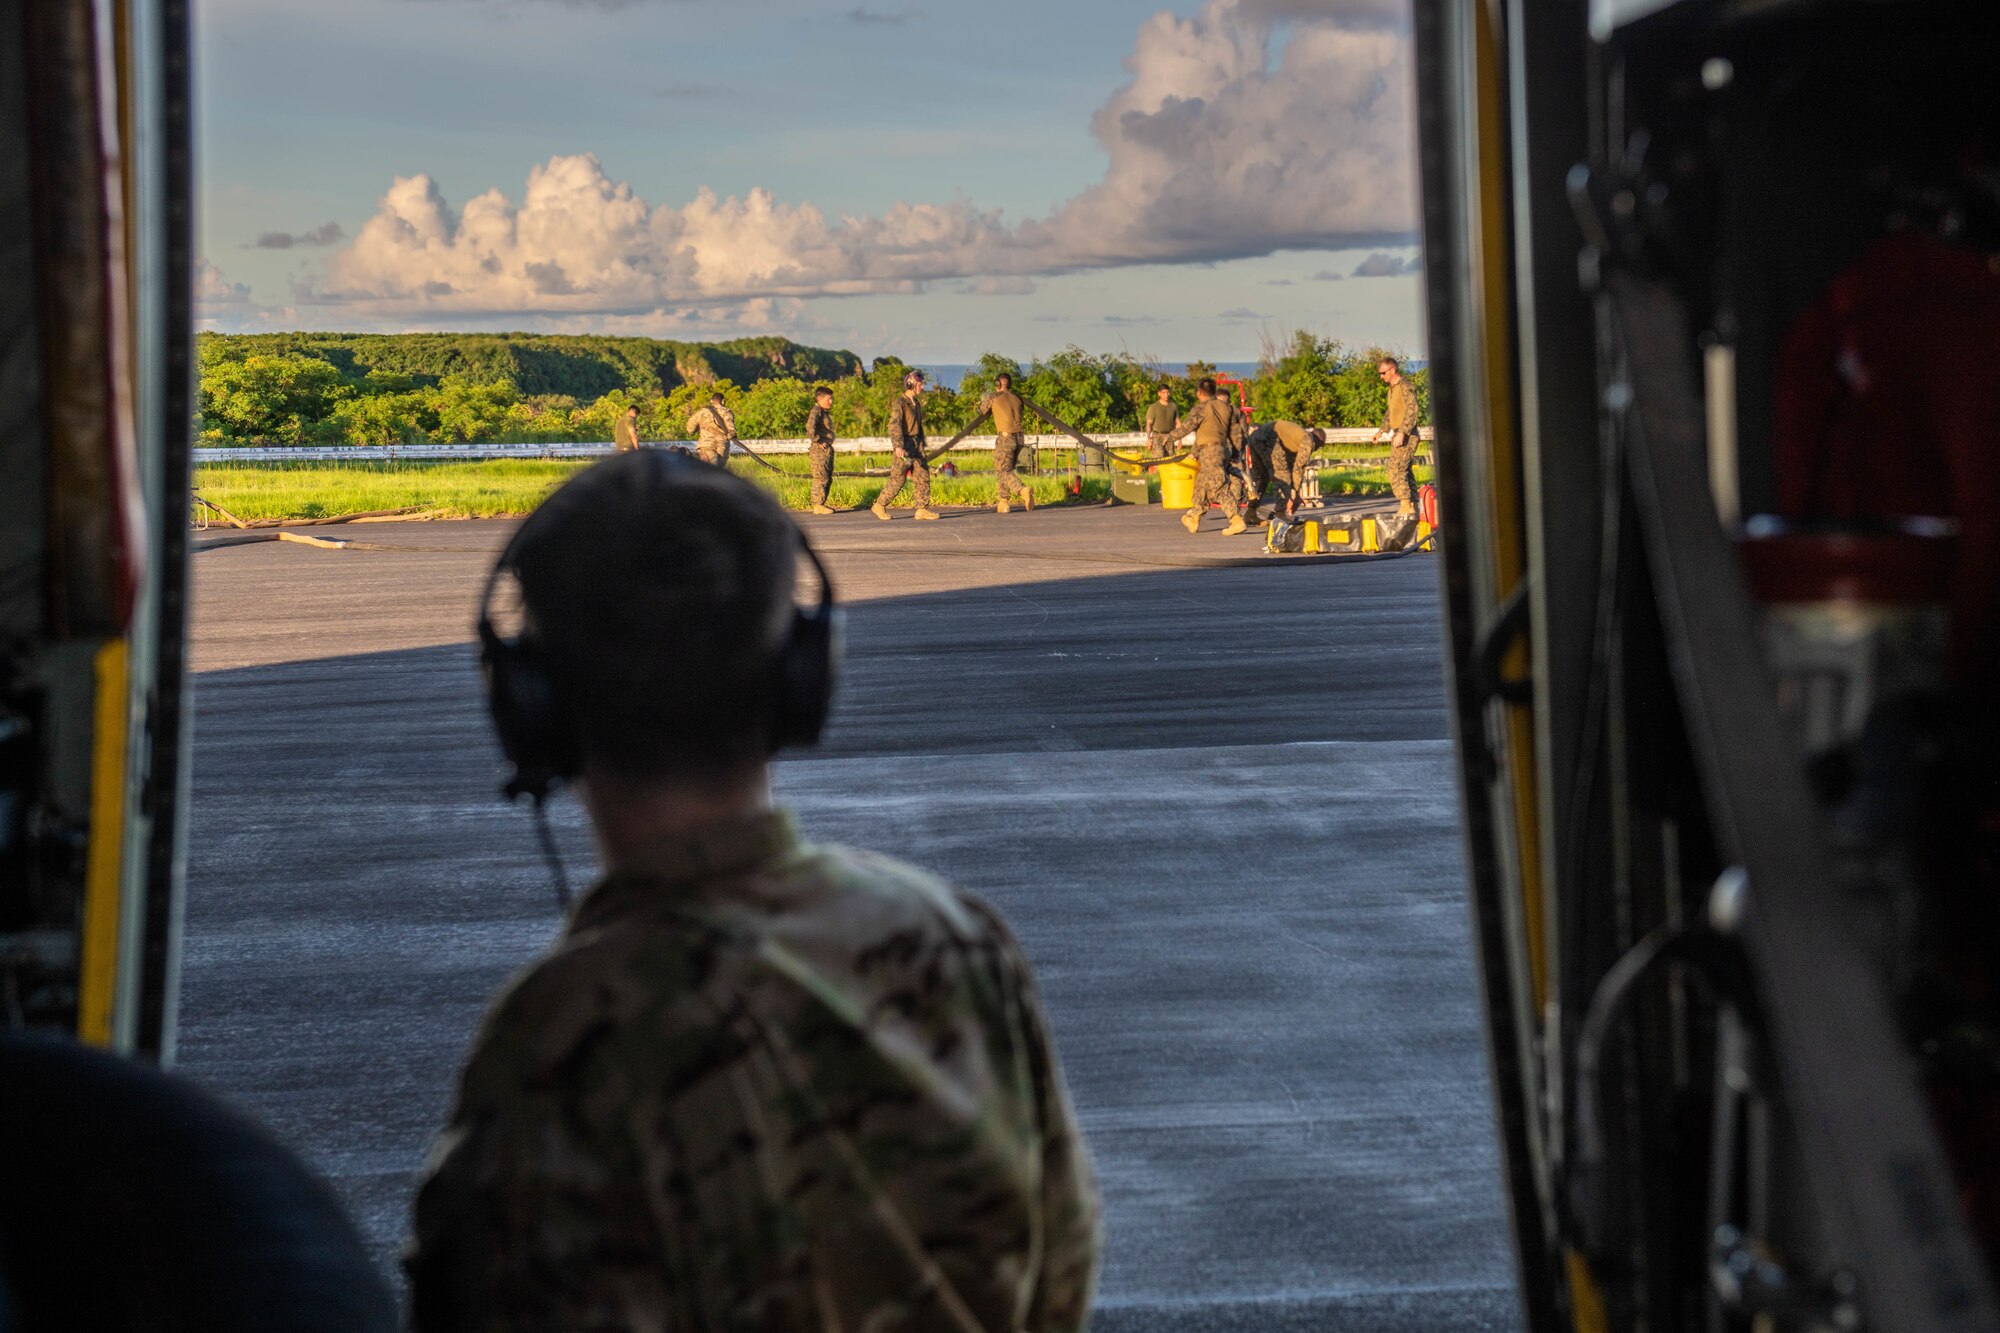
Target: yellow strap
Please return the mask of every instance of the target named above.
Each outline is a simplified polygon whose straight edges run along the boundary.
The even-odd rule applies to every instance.
[[[123,857],[126,826],[126,778],[129,705],[129,644],[121,638],[106,644],[97,655],[90,814],[80,946],[78,1037],[87,1044],[109,1048],[113,1043],[123,901]]]

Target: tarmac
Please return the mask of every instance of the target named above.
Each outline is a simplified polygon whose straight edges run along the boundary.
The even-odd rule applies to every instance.
[[[1426,554],[1379,560],[1258,559],[1255,537],[1190,536],[1158,509],[1091,507],[882,524],[863,512],[804,521],[851,610],[844,682],[825,746],[779,763],[775,785],[810,834],[923,862],[999,905],[1031,954],[1106,1199],[1106,1250],[1093,1329],[1108,1333],[1232,1330],[1510,1330],[1520,1327],[1479,1024],[1440,657],[1437,560]],[[524,814],[499,802],[469,631],[479,582],[512,525],[487,521],[316,529],[378,548],[331,551],[271,543],[200,552],[195,560],[196,735],[180,1061],[183,1069],[247,1107],[331,1179],[386,1268],[393,1267],[414,1182],[487,999],[558,930],[550,884]],[[553,809],[573,879],[589,876],[592,854],[579,810],[562,800]]]

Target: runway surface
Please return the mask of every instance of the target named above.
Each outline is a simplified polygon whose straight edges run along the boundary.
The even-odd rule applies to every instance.
[[[1107,1246],[1095,1330],[1516,1329],[1518,1325],[1479,1033],[1440,670],[1434,558],[1242,567],[1254,538],[1190,537],[1158,510],[1056,510],[882,525],[863,513],[809,521],[852,608],[846,680],[826,747],[780,765],[776,784],[812,837],[858,843],[928,864],[1000,905],[1033,957],[1107,1200]],[[413,1182],[486,999],[555,934],[551,892],[524,816],[494,799],[495,754],[484,728],[468,625],[478,583],[509,525],[465,522],[341,530],[383,551],[258,545],[196,557],[197,719],[181,1065],[250,1108],[334,1180],[386,1266],[393,1264]],[[575,875],[591,860],[579,812],[563,803],[558,823]]]

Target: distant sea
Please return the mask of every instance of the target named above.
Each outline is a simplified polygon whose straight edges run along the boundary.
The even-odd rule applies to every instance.
[[[956,389],[966,373],[974,367],[968,364],[952,364],[920,363],[919,367],[927,373],[934,385]],[[1259,363],[1255,361],[1214,363],[1220,373],[1245,378],[1255,374]],[[1186,363],[1163,362],[1162,366],[1170,371],[1184,372]]]

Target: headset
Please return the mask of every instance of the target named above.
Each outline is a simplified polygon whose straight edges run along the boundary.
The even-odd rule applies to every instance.
[[[510,770],[501,792],[509,801],[529,796],[538,810],[558,783],[575,778],[583,763],[580,742],[539,644],[528,635],[502,636],[492,621],[493,600],[501,578],[512,571],[522,536],[535,525],[532,516],[515,534],[494,565],[482,592],[477,630],[490,715]],[[844,615],[826,568],[803,534],[799,534],[800,549],[819,577],[821,592],[817,605],[795,607],[788,635],[778,649],[773,676],[771,748],[809,747],[818,743],[831,707],[842,651]],[[660,450],[639,453],[656,461],[645,464],[669,475],[677,468],[700,468],[700,464]]]

